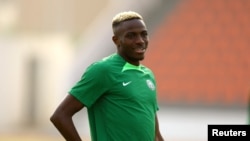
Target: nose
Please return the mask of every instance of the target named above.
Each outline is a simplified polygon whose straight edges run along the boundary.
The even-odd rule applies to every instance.
[[[143,37],[139,35],[136,40],[136,43],[139,44],[143,44],[145,42]]]

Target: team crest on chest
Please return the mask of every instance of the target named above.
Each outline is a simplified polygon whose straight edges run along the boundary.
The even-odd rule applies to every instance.
[[[147,79],[146,81],[147,85],[151,90],[155,90],[155,86],[153,82],[151,80]]]

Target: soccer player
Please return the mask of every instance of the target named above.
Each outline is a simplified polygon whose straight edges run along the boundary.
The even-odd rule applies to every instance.
[[[72,120],[72,116],[86,106],[88,113],[91,137],[92,141],[163,141],[163,138],[159,130],[159,126],[157,116],[157,112],[158,108],[156,90],[156,84],[154,76],[151,70],[139,63],[144,59],[144,54],[147,49],[149,39],[147,29],[142,17],[138,13],[131,11],[118,13],[113,19],[112,26],[114,35],[113,35],[112,39],[117,48],[117,52],[103,59],[92,64],[88,67],[78,83],[73,86],[66,97],[54,112],[50,119],[58,130],[67,141],[82,141]]]

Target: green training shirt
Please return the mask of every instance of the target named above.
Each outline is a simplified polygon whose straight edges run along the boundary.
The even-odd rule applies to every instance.
[[[107,57],[100,61],[89,66],[79,82],[68,92],[79,100],[87,107],[92,141],[155,141],[155,116],[158,109],[156,94],[156,84],[152,71],[143,65],[135,66],[126,62],[119,54],[114,54]]]

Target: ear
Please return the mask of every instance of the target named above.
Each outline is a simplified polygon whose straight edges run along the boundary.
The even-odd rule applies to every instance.
[[[118,38],[115,34],[112,38],[113,41],[116,46],[119,47],[120,45],[119,36]]]

